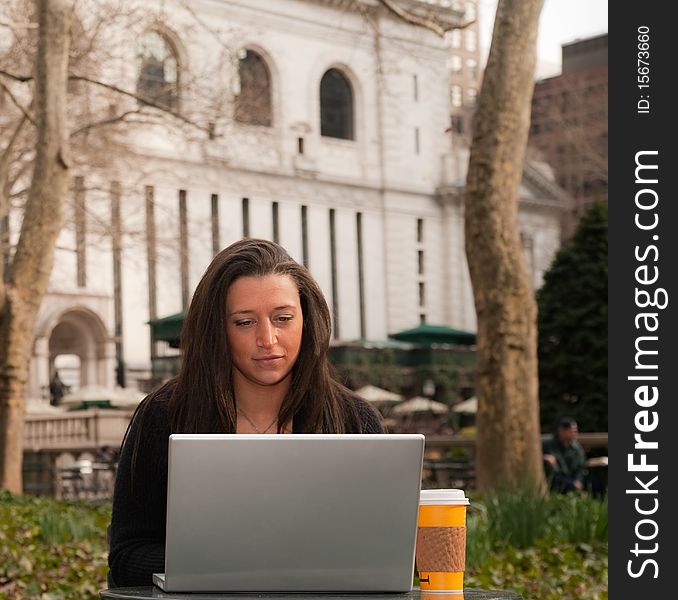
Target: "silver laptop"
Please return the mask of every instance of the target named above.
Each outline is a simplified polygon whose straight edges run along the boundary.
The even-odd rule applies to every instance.
[[[419,494],[425,436],[418,434],[354,435],[330,435],[318,434],[278,435],[172,434],[169,443],[169,460],[165,574],[154,574],[154,583],[167,592],[406,592],[412,589]]]

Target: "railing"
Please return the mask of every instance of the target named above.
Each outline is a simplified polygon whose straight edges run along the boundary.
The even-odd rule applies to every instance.
[[[426,448],[423,473],[423,483],[425,487],[457,487],[465,489],[475,489],[475,462],[476,442],[475,438],[459,438],[450,436],[426,435]],[[580,433],[578,439],[587,454],[594,450],[597,454],[601,449],[608,449],[608,432],[598,433]],[[458,456],[454,456],[454,449],[464,450]]]
[[[104,446],[119,446],[121,442],[131,417],[132,412],[107,409],[90,409],[81,411],[76,411],[59,415],[28,415],[25,422],[24,435],[24,451],[65,451],[74,450],[95,449]]]
[[[69,451],[77,456],[83,453],[99,450],[103,447],[119,448],[131,416],[132,412],[107,409],[90,409],[63,414],[45,416],[29,415],[25,420],[24,453],[31,460],[25,461],[25,471],[36,470],[35,477],[28,477],[28,483],[38,494],[42,490],[60,495],[60,485],[55,486],[53,478],[56,456]],[[473,489],[475,485],[475,463],[476,439],[436,435],[427,435],[426,440],[426,452],[424,464],[424,484],[430,487],[458,487]],[[587,453],[608,448],[608,433],[598,433],[580,433],[578,439]],[[65,487],[61,495],[68,496]],[[94,473],[98,477],[102,474]]]
[[[56,468],[56,479],[54,483],[54,494],[56,498],[72,500],[78,499],[94,501],[112,499],[113,493],[117,464],[95,462],[86,459],[82,459],[68,466]]]
[[[465,448],[470,450],[475,453],[476,442],[475,438],[464,438],[451,436],[435,435],[426,435],[426,450],[438,449],[445,450],[456,448]],[[577,438],[580,443],[586,452],[588,452],[593,449],[608,448],[608,432],[596,432],[594,433],[579,433]]]
[[[115,471],[114,460],[102,459],[102,450],[108,447],[111,452],[119,448],[133,411],[94,408],[60,414],[38,415],[27,415],[24,430],[24,458],[23,462],[24,492],[32,494],[51,494],[58,498],[85,498],[95,501],[111,497]]]

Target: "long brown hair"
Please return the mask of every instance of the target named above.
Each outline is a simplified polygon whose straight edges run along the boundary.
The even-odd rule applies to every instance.
[[[293,368],[290,389],[280,408],[277,431],[294,418],[294,430],[312,433],[341,433],[351,426],[361,428],[355,404],[346,400],[352,393],[336,380],[328,355],[331,332],[331,315],[322,291],[307,269],[292,259],[281,246],[271,241],[247,238],[234,243],[215,256],[195,290],[182,330],[180,344],[184,356],[178,376],[161,389],[171,386],[169,405],[170,430],[175,433],[234,433],[236,429],[236,409],[232,378],[233,366],[226,333],[226,302],[229,288],[237,278],[248,276],[289,275],[298,288],[303,316],[303,328],[300,352]]]

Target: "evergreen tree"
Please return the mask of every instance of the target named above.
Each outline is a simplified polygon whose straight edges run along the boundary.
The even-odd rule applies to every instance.
[[[566,415],[574,417],[583,431],[608,431],[607,409],[607,355],[608,297],[607,276],[608,244],[607,205],[595,204],[583,215],[573,239],[558,252],[544,279],[544,284],[537,294],[538,308],[538,345],[541,421],[542,431],[551,431],[559,417]]]

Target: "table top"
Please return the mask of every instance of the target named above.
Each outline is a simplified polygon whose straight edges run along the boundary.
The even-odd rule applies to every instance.
[[[323,600],[522,600],[522,596],[512,592],[497,590],[466,589],[463,594],[450,594],[421,592],[418,587],[408,593],[393,594],[327,593],[310,594],[306,593],[205,593],[167,593],[154,586],[143,587],[113,588],[100,592],[100,600],[134,600],[152,598],[171,600],[205,600],[238,599],[242,600],[257,599],[292,600],[309,600],[314,597]]]

